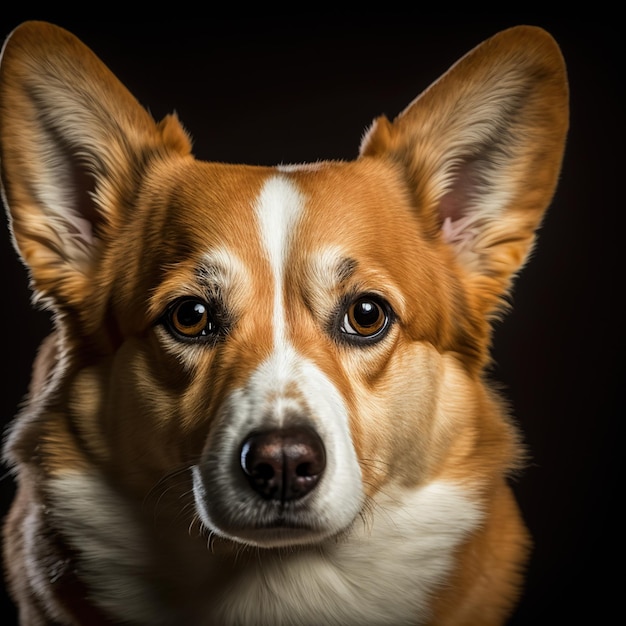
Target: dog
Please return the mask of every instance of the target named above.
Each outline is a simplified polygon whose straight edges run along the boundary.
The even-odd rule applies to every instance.
[[[59,26],[26,21],[6,38],[0,68],[0,128],[2,188],[14,244],[28,269],[35,302],[53,312],[54,330],[38,351],[25,404],[7,432],[4,455],[16,479],[16,495],[4,525],[4,559],[8,585],[22,624],[276,625],[493,625],[506,623],[519,600],[532,542],[509,483],[525,464],[524,443],[505,400],[488,376],[492,323],[508,309],[513,279],[528,259],[559,179],[568,125],[568,87],[563,56],[552,36],[536,26],[516,26],[498,33],[466,54],[392,121],[381,115],[363,134],[356,160],[265,167],[203,162],[193,157],[190,138],[174,113],[157,123],[86,45]]]

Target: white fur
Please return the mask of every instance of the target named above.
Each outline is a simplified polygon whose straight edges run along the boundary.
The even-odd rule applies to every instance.
[[[51,480],[47,486],[53,505],[50,510],[71,548],[78,552],[78,567],[82,577],[94,594],[94,599],[101,608],[132,622],[150,624],[163,624],[163,608],[159,595],[147,584],[150,562],[150,551],[147,537],[134,516],[130,503],[114,492],[96,474],[82,474],[71,470]]]
[[[268,179],[261,191],[255,207],[262,242],[264,246],[270,263],[274,285],[274,309],[273,314],[275,350],[280,350],[282,344],[286,341],[285,334],[285,322],[283,301],[284,295],[283,290],[284,264],[289,252],[293,230],[303,209],[304,199],[296,187],[284,177],[276,176]]]
[[[454,548],[480,523],[482,516],[478,507],[458,484],[441,481],[413,490],[398,488],[376,498],[370,520],[367,516],[361,524],[357,523],[347,537],[325,543],[318,549],[290,554],[284,552],[267,559],[262,553],[255,567],[246,572],[220,607],[218,624],[253,624],[257,626],[317,625],[358,626],[421,624],[429,618],[429,597],[453,566],[452,560]]]
[[[159,554],[149,554],[146,548],[152,528],[140,529],[127,503],[117,496],[95,475],[67,473],[50,483],[51,494],[55,505],[55,521],[60,524],[71,546],[80,553],[78,562],[87,583],[97,590],[93,598],[99,606],[126,623],[160,625],[183,623],[193,626],[210,625],[283,626],[299,624],[303,626],[374,626],[378,624],[422,624],[429,618],[428,598],[451,569],[454,550],[482,521],[481,511],[469,494],[458,484],[440,481],[412,490],[396,487],[376,496],[364,518],[341,537],[328,539],[315,546],[278,550],[260,550],[253,559],[241,559],[234,581],[215,599],[210,588],[195,598],[208,598],[181,608],[167,606],[167,593],[157,594],[149,577],[154,565],[161,571],[161,584],[196,586],[201,583],[197,577],[200,562],[208,572],[220,566],[208,549],[194,561],[195,571],[181,571],[178,564],[155,561]],[[203,552],[204,544],[198,541],[196,549]]]

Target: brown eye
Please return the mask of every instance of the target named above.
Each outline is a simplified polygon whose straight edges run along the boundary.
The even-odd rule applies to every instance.
[[[173,332],[185,338],[194,339],[201,338],[214,333],[216,329],[215,322],[209,314],[208,306],[200,300],[191,298],[181,300],[171,308],[167,317],[168,324]]]
[[[359,336],[365,338],[373,338],[379,335],[387,328],[389,321],[389,316],[387,308],[377,298],[370,296],[364,296],[355,300],[349,305],[345,314],[341,330],[346,333]]]

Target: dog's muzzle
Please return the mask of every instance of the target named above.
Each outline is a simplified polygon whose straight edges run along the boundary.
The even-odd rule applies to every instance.
[[[363,487],[360,467],[352,440],[346,406],[337,388],[314,364],[301,357],[280,354],[258,367],[245,386],[235,389],[226,397],[211,421],[211,426],[200,461],[192,468],[194,495],[197,511],[205,527],[217,535],[243,544],[269,548],[317,543],[346,530],[359,514],[363,501]]]

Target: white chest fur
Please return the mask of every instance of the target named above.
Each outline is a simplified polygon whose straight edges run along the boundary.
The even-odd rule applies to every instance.
[[[453,549],[482,521],[479,507],[459,485],[440,481],[412,491],[396,489],[376,498],[363,518],[357,520],[348,535],[328,541],[316,548],[274,551],[258,550],[254,559],[242,559],[242,566],[227,589],[215,599],[208,588],[198,591],[199,598],[184,602],[184,607],[173,606],[166,593],[156,593],[147,574],[152,563],[158,563],[160,557],[147,549],[149,529],[142,529],[136,523],[126,504],[96,477],[76,474],[54,480],[52,491],[57,507],[55,515],[70,544],[80,555],[79,568],[92,590],[95,602],[118,619],[137,624],[204,624],[274,626],[298,624],[312,626],[323,624],[347,626],[419,624],[429,617],[428,597],[452,567]],[[187,574],[172,567],[172,587],[178,587]],[[215,569],[208,549],[202,559],[208,571]],[[190,585],[197,582],[189,572]]]

